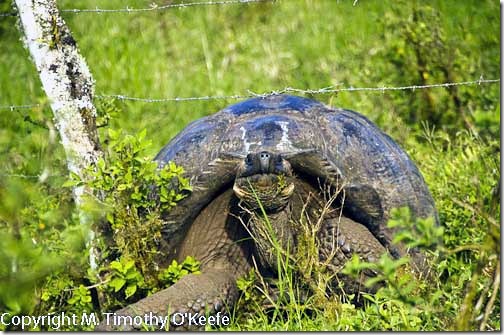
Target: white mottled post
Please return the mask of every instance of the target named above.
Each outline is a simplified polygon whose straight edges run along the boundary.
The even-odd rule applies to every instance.
[[[102,156],[95,122],[96,110],[92,102],[94,82],[84,59],[79,53],[76,43],[64,21],[59,14],[55,0],[15,0],[19,14],[22,31],[26,45],[33,59],[40,76],[44,91],[49,99],[53,111],[55,124],[59,132],[62,144],[66,153],[68,170],[84,179],[84,169],[93,164]],[[84,194],[89,191],[83,186],[78,186],[73,189],[74,198],[78,207],[82,207]],[[91,267],[96,267],[95,251],[90,249],[90,257]],[[88,223],[87,215],[80,209],[80,218],[82,223]],[[92,245],[92,234],[88,245]]]

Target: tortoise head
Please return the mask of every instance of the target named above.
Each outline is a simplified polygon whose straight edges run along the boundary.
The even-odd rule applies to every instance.
[[[235,182],[233,188],[235,194],[244,204],[248,208],[254,210],[259,210],[261,204],[266,212],[273,212],[281,210],[287,205],[294,191],[294,186],[292,170],[291,164],[279,154],[264,151],[257,153],[249,153],[244,160],[240,162],[237,171]]]

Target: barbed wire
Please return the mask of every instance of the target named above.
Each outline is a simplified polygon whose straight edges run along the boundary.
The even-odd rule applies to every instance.
[[[266,97],[289,93],[294,93],[306,95],[314,95],[329,94],[341,92],[356,92],[363,91],[380,92],[384,93],[387,91],[404,91],[408,90],[413,91],[422,89],[443,88],[454,86],[463,86],[489,84],[499,83],[501,79],[485,79],[481,76],[480,79],[471,81],[455,82],[440,83],[424,85],[391,86],[373,87],[348,87],[336,88],[333,86],[317,89],[302,89],[289,87],[279,90],[275,90],[262,93],[256,93],[250,90],[245,94],[224,95],[204,96],[182,97],[154,98],[135,97],[131,96],[117,94],[103,95],[96,95],[96,99],[115,99],[125,101],[134,101],[148,103],[181,102],[217,100],[235,100],[256,97]],[[32,108],[41,106],[41,104],[26,104],[24,105],[14,105],[0,106],[0,109],[11,109],[9,110]]]
[[[133,13],[146,12],[161,11],[173,9],[182,9],[191,7],[204,6],[229,5],[258,3],[267,2],[274,2],[278,0],[223,0],[219,1],[192,2],[162,5],[153,4],[149,7],[143,8],[134,8],[126,6],[125,8],[112,9],[98,8],[86,8],[80,9],[76,8],[72,9],[61,9],[60,12],[65,13],[72,13],[76,14],[85,13],[96,13],[100,14],[119,13]],[[17,16],[17,12],[6,12],[0,13],[0,17]]]
[[[0,174],[0,177],[10,177],[26,179],[37,179],[40,177],[37,175],[32,175],[14,174]]]
[[[16,110],[17,109],[28,109],[32,108],[39,107],[42,105],[40,104],[26,104],[24,105],[10,105],[0,106],[0,109],[9,109],[12,111]]]
[[[301,89],[289,87],[279,90],[262,93],[256,93],[249,90],[247,94],[222,95],[210,96],[184,97],[156,98],[149,98],[135,97],[123,95],[97,95],[96,98],[101,99],[108,99],[113,98],[119,100],[123,100],[136,101],[150,103],[175,102],[217,100],[234,100],[255,97],[266,97],[288,93],[294,93],[308,95],[328,94],[342,92],[375,91],[383,92],[388,91],[394,91],[409,90],[413,91],[419,89],[441,88],[443,87],[475,85],[487,84],[500,82],[500,79],[483,79],[481,76],[479,80],[459,82],[453,82],[423,85],[413,85],[394,87],[352,87],[334,88],[334,86],[318,89]]]
[[[490,84],[499,83],[501,79],[484,79],[482,75],[479,80],[459,82],[453,82],[424,85],[413,85],[393,87],[354,87],[334,88],[334,86],[318,89],[302,89],[287,87],[278,91],[272,91],[264,93],[257,93],[250,91],[246,94],[210,96],[183,97],[165,98],[156,99],[133,97],[121,95],[97,95],[96,98],[101,99],[108,99],[112,98],[122,100],[136,101],[150,103],[173,102],[196,101],[214,100],[241,99],[253,97],[261,97],[265,98],[271,96],[287,93],[310,94],[314,95],[319,94],[325,94],[343,92],[348,92],[369,91],[374,92],[399,91],[438,88],[445,88],[453,86],[460,86]],[[59,174],[49,175],[4,174],[0,173],[0,177],[4,177],[30,179],[39,179],[43,178],[63,176]],[[24,105],[0,106],[0,109],[8,109],[12,110],[38,107],[42,104],[26,104]]]
[[[102,9],[98,8],[92,9],[62,9],[61,12],[80,13],[134,13],[139,12],[160,11],[178,8],[180,9],[199,6],[229,5],[241,4],[245,4],[267,2],[274,2],[277,0],[224,0],[220,1],[193,2],[174,4],[163,5],[161,6],[154,4],[147,8],[129,8],[129,7],[117,9]]]
[[[47,178],[60,177],[65,177],[68,175],[60,174],[56,174],[48,175],[46,174],[34,175],[14,174],[6,173],[0,173],[0,177],[5,178],[3,177],[10,178],[14,178],[29,179],[46,180]]]

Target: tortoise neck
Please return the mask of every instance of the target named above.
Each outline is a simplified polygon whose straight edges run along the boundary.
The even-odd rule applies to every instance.
[[[295,231],[293,227],[291,217],[292,209],[290,202],[282,209],[274,211],[267,214],[255,212],[251,215],[248,225],[250,234],[255,243],[256,253],[263,268],[267,269],[275,273],[277,270],[279,261],[287,261],[286,256],[294,253],[296,248]]]

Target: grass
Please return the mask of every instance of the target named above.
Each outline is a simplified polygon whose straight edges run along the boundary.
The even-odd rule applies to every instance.
[[[499,5],[492,1],[365,1],[281,0],[273,3],[200,7],[135,14],[63,14],[96,81],[96,94],[155,98],[245,94],[271,91],[289,87],[318,89],[324,87],[375,87],[477,80],[482,75],[487,79],[500,77]],[[468,329],[500,329],[500,296],[490,304],[494,291],[496,264],[500,262],[500,247],[494,242],[500,238],[500,198],[498,194],[500,175],[500,107],[499,84],[409,91],[359,92],[319,95],[313,97],[331,105],[355,110],[367,116],[401,145],[418,165],[435,199],[444,233],[444,251],[433,254],[435,279],[430,283],[417,283],[425,298],[424,305],[411,306],[394,297],[394,291],[381,292],[365,309],[328,300],[325,308],[309,314],[297,303],[286,313],[278,311],[276,319],[257,310],[233,324],[233,329],[344,330],[416,329],[423,330]],[[3,162],[0,168],[0,230],[5,238],[0,256],[3,265],[18,259],[24,278],[17,292],[14,288],[22,274],[10,276],[7,268],[0,269],[0,308],[26,313],[65,310],[68,300],[77,301],[71,309],[86,308],[89,292],[84,293],[81,300],[66,293],[57,296],[62,287],[90,286],[81,280],[86,267],[82,252],[83,242],[72,205],[70,192],[61,186],[66,179],[65,158],[52,123],[52,116],[34,67],[15,27],[16,17],[0,17],[0,106],[40,103],[42,107],[26,109],[0,109],[0,156]],[[107,128],[123,129],[125,133],[134,134],[145,128],[153,144],[145,154],[152,156],[190,122],[237,101],[230,99],[184,102],[149,103],[96,98],[100,111],[111,113],[110,124],[100,130],[102,143],[107,143]],[[151,0],[60,0],[60,8],[102,8],[149,7]],[[46,267],[39,256],[48,254],[76,261],[62,274],[54,271],[48,285],[49,272],[37,270]],[[44,299],[44,293],[60,297],[60,305]],[[8,10],[9,2],[2,0],[0,9]],[[43,180],[36,177],[45,171],[50,176]],[[33,241],[37,242],[35,250],[27,250]],[[429,303],[436,307],[421,309]]]

